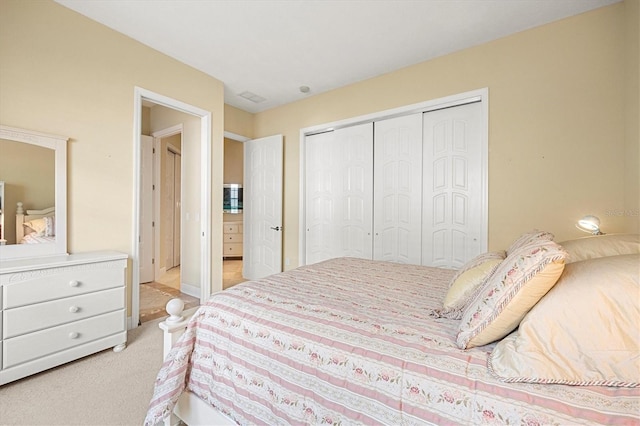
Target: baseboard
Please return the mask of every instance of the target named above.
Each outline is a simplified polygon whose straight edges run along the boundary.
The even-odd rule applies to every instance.
[[[200,297],[200,288],[201,287],[188,284],[181,282],[180,287],[180,291],[188,295],[199,299]]]

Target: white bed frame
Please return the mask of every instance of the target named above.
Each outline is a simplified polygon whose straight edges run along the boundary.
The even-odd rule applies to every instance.
[[[190,426],[207,425],[226,426],[237,425],[234,421],[208,404],[192,393],[185,390],[180,397],[175,407],[172,415],[165,420],[165,426],[172,426],[180,424],[180,420]],[[164,331],[163,348],[163,359],[165,359],[173,345],[184,332],[190,316],[194,313],[197,308],[194,308],[184,311],[184,302],[179,299],[171,299],[166,306],[166,310],[169,315],[167,319],[159,324],[160,329]]]
[[[16,243],[20,243],[20,241],[25,237],[24,228],[23,224],[32,220],[39,219],[44,217],[48,217],[55,216],[55,207],[50,207],[45,209],[39,210],[26,210],[26,215],[22,202],[18,202],[16,209]]]

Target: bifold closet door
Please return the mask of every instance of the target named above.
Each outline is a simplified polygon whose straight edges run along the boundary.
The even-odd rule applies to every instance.
[[[482,110],[481,102],[429,112],[424,114],[424,168],[422,238],[422,265],[455,268],[461,265],[483,251],[482,231],[483,227],[484,196],[481,128]]]
[[[375,122],[374,153],[374,259],[413,264],[421,264],[422,178],[422,113],[417,113]]]
[[[305,137],[305,184],[306,264],[310,264],[331,258],[346,256],[372,259],[373,129],[372,123],[368,123]]]

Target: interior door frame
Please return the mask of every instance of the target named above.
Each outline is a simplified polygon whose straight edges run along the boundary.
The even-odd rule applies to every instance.
[[[200,230],[201,234],[200,243],[200,263],[201,267],[200,276],[200,300],[207,300],[211,293],[211,274],[212,222],[211,211],[212,207],[211,182],[211,153],[212,121],[211,112],[140,87],[134,86],[133,149],[134,168],[133,185],[133,206],[131,279],[132,283],[131,321],[128,325],[129,329],[138,327],[140,315],[140,279],[139,272],[140,188],[141,159],[140,152],[142,125],[142,102],[146,100],[165,107],[183,112],[200,118],[200,153],[201,163]]]
[[[482,128],[481,132],[482,156],[481,160],[482,174],[482,186],[483,190],[481,196],[483,208],[481,213],[483,228],[481,232],[481,246],[486,252],[488,245],[488,142],[489,120],[489,89],[487,87],[400,107],[332,122],[312,126],[301,129],[299,138],[300,144],[299,162],[300,166],[299,205],[299,242],[298,253],[300,266],[306,265],[306,227],[305,182],[306,178],[305,161],[305,140],[306,136],[335,130],[341,128],[421,112],[425,112],[462,105],[474,102],[480,102],[482,106]]]

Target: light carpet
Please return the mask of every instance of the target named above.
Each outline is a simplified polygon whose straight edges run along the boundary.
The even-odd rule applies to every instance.
[[[162,364],[162,332],[158,327],[159,319],[145,323],[141,326],[129,331],[127,348],[119,353],[115,353],[110,349],[0,387],[0,424],[5,425],[142,425],[152,395],[155,378]]]

